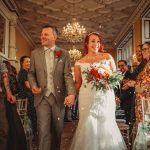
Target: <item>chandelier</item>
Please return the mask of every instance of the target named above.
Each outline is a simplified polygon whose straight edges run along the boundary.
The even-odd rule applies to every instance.
[[[71,61],[75,62],[74,61],[78,60],[82,57],[82,53],[78,50],[77,50],[75,46],[73,44],[73,48],[69,50],[69,54],[71,59]]]
[[[81,27],[80,25],[76,20],[76,18],[73,18],[72,21],[72,23],[68,23],[64,28],[63,26],[62,34],[63,38],[64,36],[67,41],[75,43],[76,42],[81,42],[83,39],[85,35],[86,31],[86,30],[83,25]]]

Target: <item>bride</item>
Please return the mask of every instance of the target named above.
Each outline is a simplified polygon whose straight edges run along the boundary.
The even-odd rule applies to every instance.
[[[96,63],[100,63],[104,62],[107,68],[108,68],[112,71],[116,71],[116,67],[113,59],[110,54],[106,53],[100,53],[101,50],[102,52],[102,40],[100,35],[96,32],[91,32],[93,33],[88,34],[85,39],[85,48],[87,51],[87,55],[78,61],[75,65],[75,84],[76,88],[79,92],[79,113],[80,117],[77,129],[76,130],[73,140],[71,144],[70,150],[125,150],[127,149],[118,127],[115,120],[115,109],[116,109],[114,92],[113,89],[109,89],[105,91],[93,89],[91,84],[87,83],[86,80],[85,74],[83,74],[83,71],[90,67],[90,64]]]

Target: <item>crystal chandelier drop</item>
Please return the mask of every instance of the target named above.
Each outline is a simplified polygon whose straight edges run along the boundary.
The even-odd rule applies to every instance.
[[[76,48],[74,44],[73,47],[73,48],[69,50],[69,54],[71,59],[71,61],[76,62],[74,61],[78,60],[82,57],[82,53],[78,50]]]
[[[72,23],[68,23],[64,28],[63,26],[62,34],[63,38],[64,36],[67,41],[75,43],[76,42],[81,42],[83,39],[85,35],[86,31],[86,30],[83,25],[81,27],[80,25],[76,20],[76,18],[73,18],[72,21]]]

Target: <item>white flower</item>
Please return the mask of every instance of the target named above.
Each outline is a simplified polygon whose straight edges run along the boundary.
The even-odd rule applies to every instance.
[[[91,66],[95,68],[99,68],[100,67],[100,63],[93,63]]]
[[[104,74],[105,70],[103,68],[99,68],[98,71],[98,73],[103,74]]]

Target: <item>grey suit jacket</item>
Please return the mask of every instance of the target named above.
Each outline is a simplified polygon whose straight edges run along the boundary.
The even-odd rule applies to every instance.
[[[64,100],[66,95],[71,95],[71,94],[75,95],[76,93],[73,79],[71,71],[71,67],[69,53],[66,51],[56,46],[55,51],[58,51],[62,54],[58,57],[55,57],[53,76],[53,78],[55,93],[57,103],[60,107],[64,107]],[[45,95],[47,82],[47,75],[46,62],[45,57],[44,48],[40,48],[33,50],[31,56],[31,66],[28,75],[28,79],[32,89],[33,86],[37,86],[42,88],[42,93],[34,95],[34,103],[35,107],[40,103],[44,95]]]

